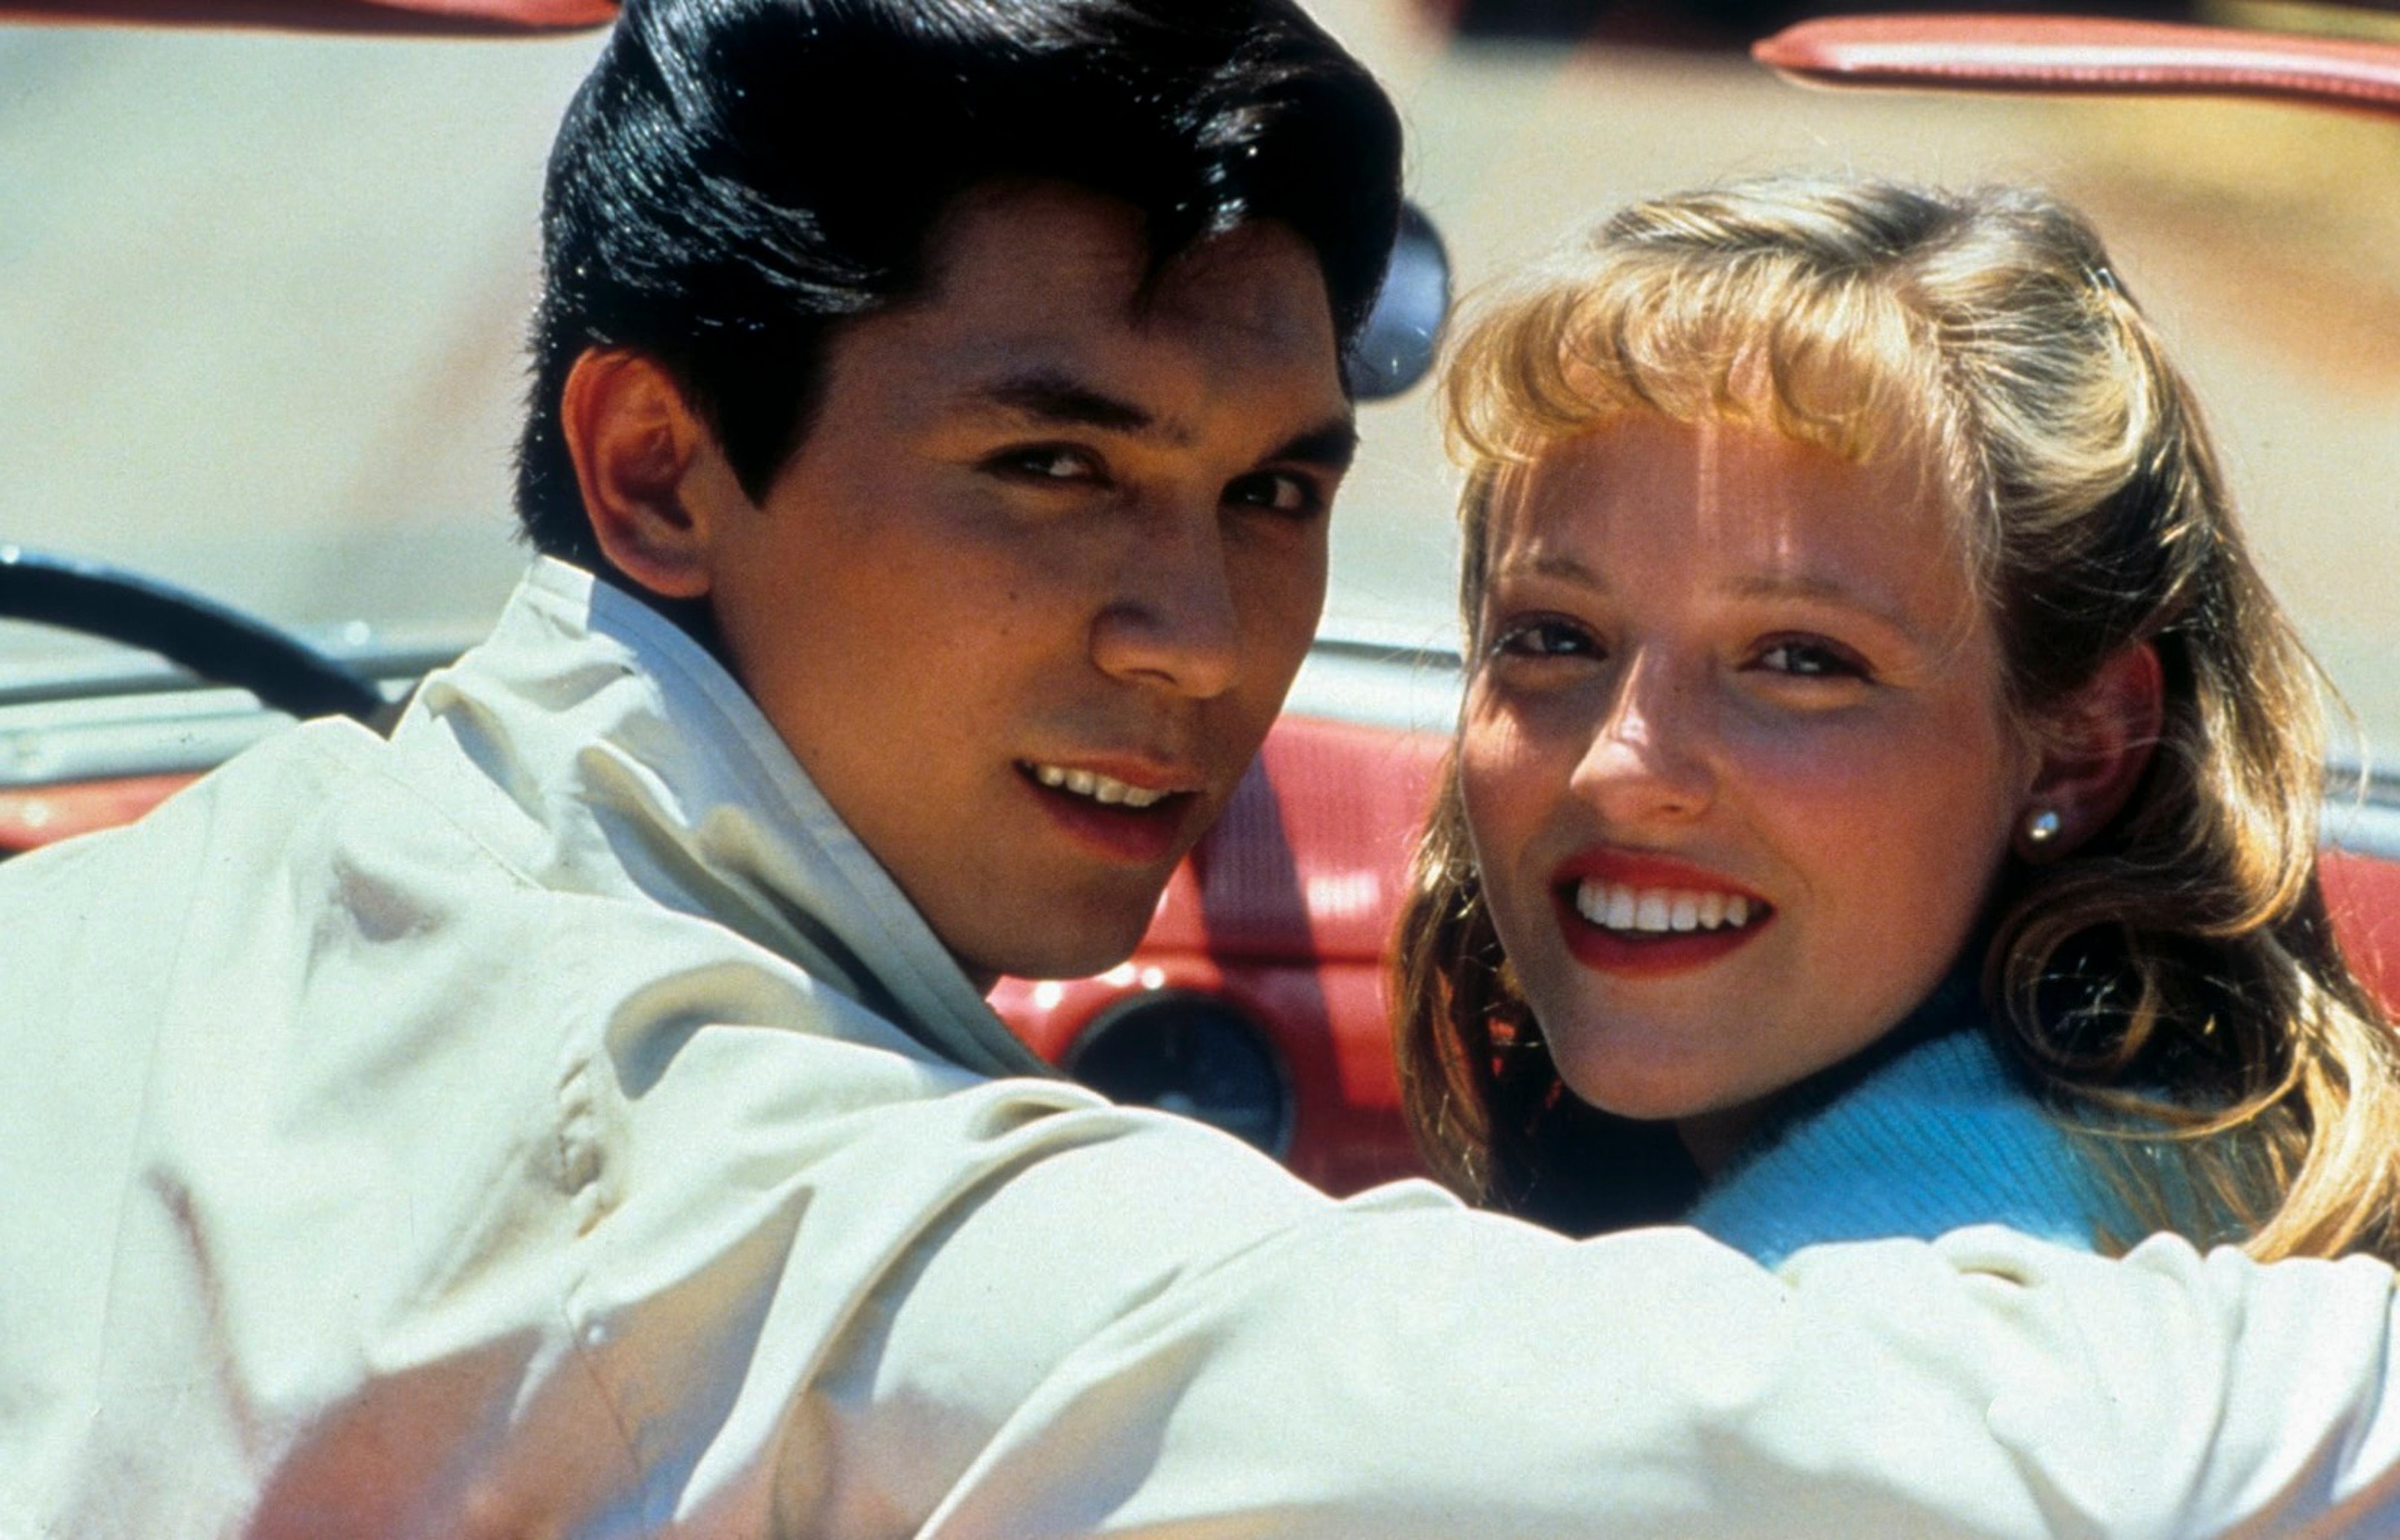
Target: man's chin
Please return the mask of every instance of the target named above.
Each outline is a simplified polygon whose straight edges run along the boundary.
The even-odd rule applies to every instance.
[[[1024,934],[976,937],[970,948],[952,947],[952,952],[978,988],[988,991],[1002,975],[1030,979],[1078,979],[1103,973],[1129,959],[1145,934],[1158,898],[1154,893],[1129,919],[1117,917],[1078,924],[1062,913],[1051,924],[1030,924]]]

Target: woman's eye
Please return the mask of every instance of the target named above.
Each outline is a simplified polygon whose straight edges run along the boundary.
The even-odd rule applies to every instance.
[[[1274,471],[1243,476],[1229,484],[1224,497],[1229,504],[1251,507],[1303,518],[1324,511],[1329,500],[1322,487],[1312,478],[1292,472]]]
[[[1498,633],[1490,649],[1494,655],[1521,658],[1598,657],[1602,651],[1598,643],[1584,628],[1560,620],[1537,620],[1508,626]]]
[[[1866,679],[1870,674],[1864,662],[1846,649],[1826,642],[1788,638],[1772,644],[1758,654],[1756,665],[1771,672],[1805,678]]]

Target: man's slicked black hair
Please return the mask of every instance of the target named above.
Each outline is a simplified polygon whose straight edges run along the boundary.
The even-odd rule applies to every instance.
[[[1346,347],[1370,312],[1398,221],[1400,135],[1396,115],[1373,78],[1289,0],[633,0],[566,114],[551,157],[544,208],[544,290],[533,321],[531,403],[518,455],[518,512],[536,549],[601,568],[560,425],[560,395],[577,357],[593,346],[636,348],[666,365],[712,425],[743,488],[758,498],[808,431],[833,330],[922,291],[931,234],[958,195],[991,181],[1060,181],[1125,201],[1140,212],[1154,266],[1212,234],[1260,220],[1292,228],[1318,257],[1340,338]]]

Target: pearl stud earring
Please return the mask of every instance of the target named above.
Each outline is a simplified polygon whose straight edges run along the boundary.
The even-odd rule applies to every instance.
[[[2057,811],[2046,808],[2036,811],[2027,817],[2025,827],[2025,837],[2030,845],[2044,846],[2055,839],[2062,830],[2063,822]]]

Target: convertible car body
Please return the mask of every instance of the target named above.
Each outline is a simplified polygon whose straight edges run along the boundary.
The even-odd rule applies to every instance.
[[[1097,979],[1002,981],[993,1002],[1039,1052],[1114,1094],[1190,1111],[1252,1139],[1324,1186],[1343,1192],[1416,1168],[1400,1118],[1382,1002],[1384,954],[1414,834],[1437,773],[1458,689],[1458,659],[1447,647],[1447,488],[1413,457],[1435,437],[1420,403],[1381,407],[1342,517],[1354,554],[1337,549],[1335,611],[1290,704],[1228,815],[1173,879],[1138,956]],[[130,818],[299,711],[344,710],[372,719],[471,634],[354,623],[268,628],[77,560],[47,559],[6,545],[31,510],[0,503],[0,615],[102,625],[140,647],[173,652],[208,677],[138,650],[82,654],[19,667],[0,647],[0,856]],[[1884,17],[1806,23],[1761,47],[1768,64],[1816,82],[2070,91],[2246,92],[2400,115],[2400,44],[2288,42],[2207,29],[1980,19]],[[1421,170],[1444,228],[1479,240],[1546,186],[1574,207],[1544,220],[1558,225],[1614,200],[1586,168],[1555,166],[1536,154],[1561,142],[1561,115],[1593,89],[1594,52],[1457,49],[1422,29],[1422,6],[1356,0],[1340,13],[1376,49],[1419,125]],[[606,0],[73,0],[86,18],[450,34],[576,29],[606,20]],[[2325,882],[2353,962],[2385,1000],[2400,1007],[2400,785],[2344,768],[2326,814]],[[1725,77],[1660,54],[1608,61],[1610,89],[1635,104],[1720,88]],[[1639,140],[1631,105],[1589,141]],[[1502,204],[1475,202],[1496,175],[1522,192]],[[1644,164],[1624,174],[1648,186],[1684,173]],[[1761,99],[1745,94],[1731,114],[1747,127]],[[0,22],[44,8],[0,0]],[[1343,593],[1344,560],[1368,576]],[[1415,574],[1379,588],[1394,560]]]

